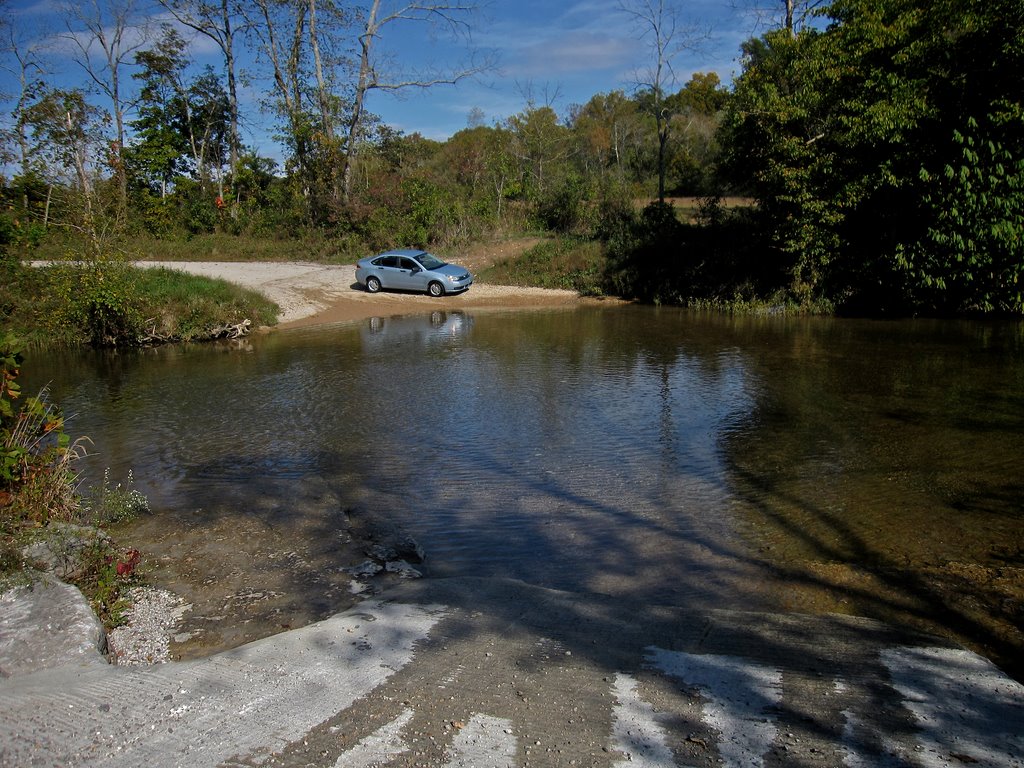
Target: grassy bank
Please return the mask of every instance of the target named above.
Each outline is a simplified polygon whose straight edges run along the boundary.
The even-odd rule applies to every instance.
[[[139,269],[119,261],[60,262],[44,267],[31,267],[9,257],[0,263],[0,330],[15,334],[25,346],[132,346],[144,343],[204,340],[223,336],[247,320],[252,327],[276,324],[279,308],[259,293],[219,280],[199,277],[168,269]]]
[[[556,289],[574,290],[583,295],[602,295],[604,260],[601,245],[595,241],[569,237],[561,237],[544,241],[518,255],[485,268],[478,276],[484,281],[497,284]]]
[[[110,252],[120,261],[226,261],[293,262],[306,261],[328,264],[346,264],[368,254],[350,249],[336,239],[309,233],[299,238],[281,238],[240,236],[223,233],[208,233],[185,238],[163,238],[139,236],[119,238],[110,248]],[[51,232],[29,253],[21,253],[21,258],[39,261],[61,261],[67,259],[67,254],[82,252],[82,242],[66,233]]]

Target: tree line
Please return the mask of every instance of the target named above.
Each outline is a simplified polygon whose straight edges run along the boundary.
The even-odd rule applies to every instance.
[[[1024,49],[1024,6],[1017,0],[837,0],[807,3],[785,0],[779,23],[741,47],[742,71],[728,87],[713,73],[697,73],[679,87],[672,73],[673,58],[694,42],[694,31],[675,26],[677,7],[667,0],[621,0],[649,53],[651,67],[632,89],[602,92],[560,114],[550,101],[525,96],[522,111],[487,125],[478,113],[445,142],[396,131],[367,110],[370,92],[452,84],[492,66],[467,46],[465,62],[450,69],[404,73],[388,69],[378,46],[393,24],[439,25],[457,39],[472,26],[476,3],[345,3],[329,0],[161,0],[164,23],[149,28],[135,0],[76,6],[63,21],[87,82],[77,88],[58,87],[46,71],[44,52],[11,32],[5,59],[21,87],[8,101],[2,239],[29,246],[55,229],[72,230],[98,255],[112,236],[179,238],[212,231],[260,238],[328,237],[350,255],[400,244],[449,249],[497,231],[537,228],[602,243],[606,259],[604,289],[648,301],[698,304],[755,302],[860,313],[1009,313],[1024,312],[1024,108],[1019,77]],[[240,140],[239,55],[246,45],[266,65],[265,112],[273,116],[284,163],[262,157]],[[224,66],[195,71],[184,31],[211,43]],[[695,219],[683,219],[669,202],[680,195],[703,199]],[[738,208],[723,203],[736,196],[752,203]]]

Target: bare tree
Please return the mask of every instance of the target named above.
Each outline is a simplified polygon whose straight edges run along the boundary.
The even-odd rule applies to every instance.
[[[321,121],[327,142],[333,145],[335,141],[335,124],[337,117],[339,100],[334,93],[334,78],[332,74],[335,68],[344,64],[342,58],[332,54],[335,44],[335,35],[339,30],[348,28],[349,20],[345,12],[330,0],[321,0],[318,8],[317,0],[306,0],[308,7],[310,45],[313,59],[317,99]],[[327,23],[326,34],[318,25],[318,10],[321,12]]]
[[[378,46],[386,27],[402,22],[413,22],[445,30],[457,38],[468,39],[470,28],[469,19],[479,9],[476,1],[456,2],[392,2],[388,0],[371,0],[359,38],[359,56],[358,73],[347,128],[347,138],[343,160],[343,183],[345,200],[349,199],[351,188],[351,172],[364,126],[366,97],[372,90],[398,91],[416,88],[423,89],[445,84],[450,85],[488,70],[493,65],[487,60],[440,70],[416,72],[404,75],[389,67],[389,63],[378,56]]]
[[[734,10],[753,16],[754,29],[785,29],[793,36],[818,10],[827,6],[831,0],[734,0],[733,6]]]
[[[299,180],[309,213],[312,217],[329,219],[334,215],[341,196],[341,166],[339,132],[342,99],[337,92],[339,82],[346,82],[337,75],[346,62],[337,52],[343,48],[342,41],[350,40],[351,27],[347,12],[334,0],[254,0],[246,13],[247,27],[255,38],[264,64],[269,68],[273,83],[273,107],[284,121],[284,133],[291,149],[290,161],[295,167],[294,177]]]
[[[235,55],[235,37],[238,27],[235,23],[237,13],[228,0],[158,0],[163,7],[182,25],[208,38],[219,48],[223,57],[227,83],[229,118],[229,168],[233,176],[237,169],[241,144],[239,136],[239,105],[237,89],[237,65]]]
[[[672,64],[683,52],[696,52],[709,35],[695,24],[683,24],[678,4],[672,0],[619,0],[619,9],[630,17],[640,36],[647,44],[652,60],[647,68],[637,73],[635,84],[638,89],[647,93],[656,122],[658,141],[658,202],[664,202],[665,194],[666,152],[671,126],[671,116],[666,103],[666,89],[672,86],[677,80]]]
[[[8,94],[14,101],[13,113],[14,123],[9,135],[9,141],[14,145],[12,154],[5,153],[5,160],[16,162],[22,175],[27,175],[31,171],[32,158],[31,144],[28,137],[27,110],[32,101],[41,95],[45,86],[46,69],[43,62],[44,52],[38,44],[29,43],[19,38],[14,26],[9,26],[4,31],[7,35],[2,51],[10,56],[11,66],[4,67],[17,79],[18,89],[17,94]]]
[[[310,4],[303,2],[281,2],[277,0],[254,0],[253,7],[246,15],[248,26],[258,38],[261,51],[271,67],[281,110],[289,119],[292,136],[296,134],[298,128],[296,124],[303,109],[302,47]]]
[[[91,257],[97,259],[103,255],[95,194],[96,160],[101,142],[99,110],[89,105],[82,91],[47,90],[25,112],[25,126],[37,148],[35,161],[49,181],[61,180],[69,191],[76,192],[82,206],[79,222],[66,221],[68,225],[78,228],[86,237],[91,247]]]
[[[115,140],[111,148],[110,162],[113,168],[119,194],[122,216],[127,200],[127,176],[123,160],[125,141],[125,116],[128,106],[121,88],[122,71],[132,60],[135,52],[145,46],[147,34],[145,26],[137,20],[134,0],[111,0],[102,4],[97,0],[82,4],[68,4],[64,6],[64,18],[67,31],[64,37],[71,41],[76,51],[76,60],[99,91],[108,98],[115,127]]]

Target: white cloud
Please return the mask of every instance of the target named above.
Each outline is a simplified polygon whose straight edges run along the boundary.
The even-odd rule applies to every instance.
[[[560,75],[584,72],[595,74],[617,70],[630,61],[635,54],[635,47],[628,39],[592,32],[574,32],[524,46],[515,51],[516,57],[514,65],[520,75],[530,77],[542,75],[550,79],[557,79]]]

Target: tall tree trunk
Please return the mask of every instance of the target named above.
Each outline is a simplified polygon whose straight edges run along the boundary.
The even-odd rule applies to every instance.
[[[223,34],[222,52],[224,56],[227,75],[230,129],[229,142],[229,170],[233,178],[236,173],[239,160],[240,139],[239,134],[239,114],[236,75],[236,66],[233,48],[233,33],[229,9],[228,0],[221,0],[221,14]]]
[[[359,73],[353,103],[352,113],[349,120],[348,133],[343,162],[342,178],[343,188],[343,198],[346,203],[350,200],[352,166],[356,151],[356,146],[362,125],[363,115],[366,93],[373,84],[374,74],[371,65],[371,48],[377,32],[377,15],[379,10],[380,0],[373,0],[364,31],[360,38],[360,58]]]
[[[316,0],[308,0],[309,33],[310,43],[314,58],[314,67],[317,84],[318,105],[320,110],[323,131],[328,141],[333,143],[334,137],[334,123],[330,106],[330,95],[329,86],[324,75],[324,70],[316,24]]]
[[[334,116],[331,106],[330,86],[324,74],[324,68],[316,22],[316,0],[307,0],[308,10],[309,39],[314,61],[314,70],[317,83],[317,98],[323,135],[323,142],[325,150],[322,161],[328,164],[327,172],[330,176],[330,195],[332,202],[336,204],[341,194],[341,177],[338,171],[336,160],[336,146]]]

